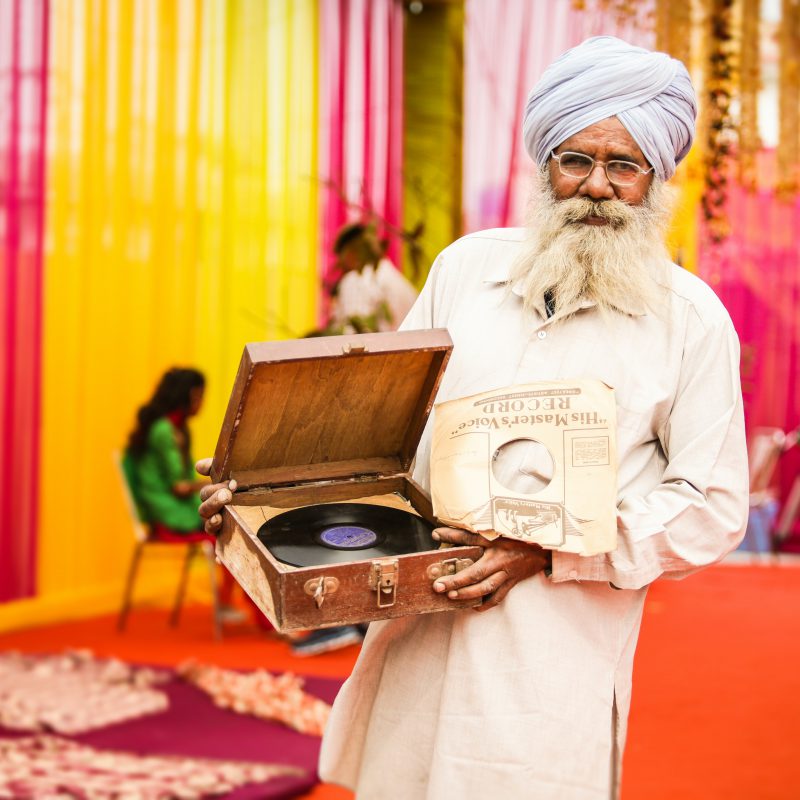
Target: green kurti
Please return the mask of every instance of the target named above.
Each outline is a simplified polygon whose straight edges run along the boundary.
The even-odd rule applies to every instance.
[[[175,495],[172,488],[175,483],[186,480],[192,481],[196,478],[191,455],[186,464],[176,437],[177,431],[167,418],[160,418],[151,427],[148,435],[146,451],[136,459],[128,453],[125,458],[125,468],[140,514],[145,522],[158,523],[181,533],[202,530],[202,523],[198,512],[199,496],[195,494],[182,498]]]

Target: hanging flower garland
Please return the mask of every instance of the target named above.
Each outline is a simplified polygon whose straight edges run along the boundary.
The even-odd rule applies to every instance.
[[[788,200],[793,199],[798,190],[798,162],[800,158],[800,142],[798,138],[798,123],[800,123],[800,0],[783,0],[779,39],[780,53],[779,84],[779,141],[777,155],[777,170],[776,193],[781,199]]]
[[[761,144],[758,132],[758,96],[761,88],[760,47],[760,0],[652,0],[646,3],[633,3],[628,0],[573,0],[573,8],[589,13],[611,14],[619,24],[631,24],[642,29],[655,29],[656,49],[670,54],[685,64],[701,68],[702,80],[695,82],[701,99],[696,141],[704,186],[701,205],[711,242],[718,243],[725,239],[729,231],[725,207],[735,143],[739,179],[747,187],[756,188],[756,159]],[[800,174],[797,167],[800,157],[800,0],[782,0],[780,98],[780,144],[778,150],[778,191],[781,196],[794,196],[800,186]],[[740,102],[740,119],[734,119],[730,105],[735,96]]]
[[[657,0],[655,6],[655,16],[656,50],[668,53],[681,61],[689,68],[691,56],[691,2],[675,2],[671,0]]]
[[[726,237],[729,231],[729,226],[725,211],[728,167],[732,141],[735,137],[735,129],[730,111],[731,99],[735,82],[734,78],[732,20],[733,0],[707,0],[708,39],[709,43],[705,82],[706,115],[707,125],[704,166],[705,170],[705,186],[701,203],[704,215],[712,241],[718,243]]]
[[[642,3],[636,0],[572,0],[572,8],[577,11],[586,12],[591,11],[610,18],[619,26],[631,25],[641,29],[648,29],[652,27],[652,11],[649,3]]]
[[[742,0],[741,49],[739,76],[740,116],[738,141],[739,179],[743,186],[752,191],[757,188],[756,156],[761,146],[758,128],[758,95],[761,88],[760,45],[760,0]]]

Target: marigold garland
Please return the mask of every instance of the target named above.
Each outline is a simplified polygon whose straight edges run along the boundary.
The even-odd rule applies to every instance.
[[[680,60],[689,68],[691,55],[691,2],[675,2],[671,0],[656,0],[655,9],[656,37],[656,49],[667,53]]]
[[[776,192],[781,199],[788,200],[794,197],[798,189],[798,160],[800,160],[800,141],[798,137],[798,124],[800,120],[800,0],[782,0],[782,17],[779,36],[780,56],[779,79],[779,142],[777,156],[777,175]]]
[[[696,143],[702,163],[704,190],[701,204],[712,242],[720,242],[729,233],[725,212],[727,186],[736,142],[738,181],[751,190],[758,188],[757,159],[761,146],[758,121],[758,101],[762,85],[761,0],[654,0],[644,3],[632,3],[625,0],[573,0],[573,8],[589,13],[610,13],[617,23],[634,25],[642,30],[655,29],[656,49],[667,52],[692,67],[700,101]],[[780,63],[779,68],[780,126],[777,160],[776,192],[782,199],[793,199],[800,190],[800,0],[782,0],[782,18],[779,28]],[[732,100],[735,96],[739,102],[738,120],[732,115]],[[698,66],[702,75],[698,81]]]
[[[640,29],[646,29],[652,26],[652,10],[649,3],[643,3],[636,0],[572,0],[572,8],[577,11],[592,11],[610,16],[617,25],[622,26],[631,24]]]
[[[725,211],[727,176],[731,146],[735,133],[730,108],[734,79],[732,20],[733,0],[707,0],[708,35],[710,43],[704,89],[708,124],[706,136],[705,169],[705,187],[701,203],[712,241],[719,242],[727,236],[729,226]]]
[[[747,189],[754,190],[757,186],[756,157],[761,145],[758,127],[758,95],[761,88],[760,47],[760,0],[742,0],[741,41],[739,76],[740,115],[738,140],[739,180]]]

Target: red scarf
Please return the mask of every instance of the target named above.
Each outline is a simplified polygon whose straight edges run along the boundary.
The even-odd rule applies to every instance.
[[[167,419],[171,422],[174,427],[182,430],[185,426],[187,418],[187,414],[185,410],[179,409],[166,414]]]

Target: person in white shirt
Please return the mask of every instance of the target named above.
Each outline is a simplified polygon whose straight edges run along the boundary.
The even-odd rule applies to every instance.
[[[385,255],[385,243],[378,240],[373,226],[363,223],[352,223],[342,228],[336,238],[333,249],[337,259],[337,266],[342,274],[332,290],[331,317],[326,333],[358,333],[396,330],[411,309],[418,295],[417,290],[391,262]]]
[[[670,212],[668,180],[692,146],[697,100],[682,63],[610,37],[595,37],[564,54],[548,68],[528,99],[523,128],[526,148],[537,166],[534,216],[528,229],[499,229],[470,234],[448,247],[436,260],[420,297],[402,326],[406,329],[447,327],[455,346],[436,400],[441,402],[497,388],[541,380],[596,378],[615,388],[618,450],[617,550],[586,558],[504,538],[492,540],[451,528],[436,529],[439,541],[483,546],[483,557],[458,574],[435,580],[432,589],[452,598],[484,598],[478,610],[415,616],[371,624],[355,670],[338,695],[324,737],[320,765],[322,779],[355,789],[357,798],[559,800],[602,800],[617,796],[631,689],[633,657],[648,585],[658,578],[680,578],[719,560],[741,541],[748,511],[748,481],[737,337],[725,308],[702,281],[671,263],[663,239]],[[219,528],[221,506],[231,498],[230,486],[207,487],[201,511],[211,532]],[[429,487],[430,422],[417,452],[414,479]]]

